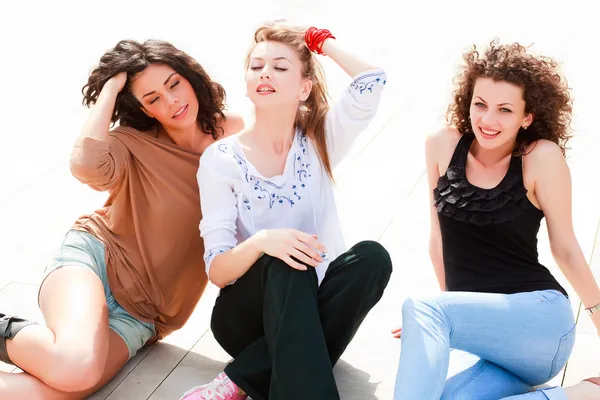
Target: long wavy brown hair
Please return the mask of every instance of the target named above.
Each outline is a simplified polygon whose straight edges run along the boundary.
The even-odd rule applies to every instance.
[[[149,117],[141,110],[142,104],[136,99],[131,90],[131,79],[152,64],[166,64],[190,82],[196,94],[199,104],[199,109],[197,119],[199,127],[206,133],[217,139],[219,135],[218,120],[225,120],[224,110],[226,93],[221,85],[211,80],[200,64],[187,54],[167,42],[158,40],[148,40],[142,43],[131,40],[122,40],[112,49],[106,52],[101,58],[99,63],[91,73],[86,84],[82,89],[83,97],[83,104],[88,107],[96,102],[103,87],[110,78],[121,72],[127,72],[127,83],[123,90],[118,94],[111,120],[114,124],[117,120],[122,126],[128,126],[141,131],[149,130],[156,127],[159,123],[154,119]]]
[[[326,117],[329,107],[326,82],[321,64],[307,46],[304,37],[305,29],[288,25],[282,21],[266,23],[257,29],[254,35],[254,41],[246,57],[245,70],[249,67],[252,52],[257,44],[261,42],[270,41],[282,43],[296,50],[303,65],[302,77],[312,80],[312,88],[309,96],[306,100],[301,102],[296,116],[295,127],[300,129],[305,134],[315,141],[318,155],[329,177],[333,180],[332,170],[326,142],[325,123]]]
[[[520,129],[514,151],[514,155],[523,155],[528,145],[540,139],[546,139],[557,144],[565,155],[568,141],[572,135],[570,126],[572,110],[572,100],[567,82],[560,72],[558,63],[550,57],[532,55],[525,46],[519,44],[501,45],[496,38],[481,55],[475,46],[463,54],[463,62],[454,80],[456,88],[454,92],[454,101],[448,108],[446,116],[448,123],[457,129],[462,135],[474,135],[469,114],[475,82],[480,77],[490,78],[496,81],[503,81],[523,87],[526,114],[532,113],[534,117],[532,123],[527,130]]]

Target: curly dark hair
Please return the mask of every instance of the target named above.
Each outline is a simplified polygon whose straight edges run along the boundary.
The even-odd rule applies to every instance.
[[[554,59],[543,56],[535,56],[527,52],[527,48],[517,43],[509,45],[500,45],[498,39],[494,39],[482,56],[475,46],[463,54],[463,62],[454,80],[456,88],[453,94],[454,101],[447,109],[446,120],[463,135],[474,135],[470,119],[470,107],[476,80],[481,77],[491,78],[495,81],[503,81],[523,87],[526,114],[531,113],[535,116],[528,130],[520,129],[514,151],[515,155],[522,155],[529,144],[540,139],[545,139],[555,143],[561,148],[564,157],[566,150],[566,144],[572,135],[570,126],[572,109],[572,102],[568,85],[565,78],[560,74],[558,64]]]
[[[219,84],[211,80],[200,64],[187,54],[167,42],[158,40],[148,40],[143,43],[131,40],[122,40],[112,49],[106,52],[101,58],[98,66],[92,71],[86,84],[82,89],[83,97],[83,104],[88,107],[95,103],[105,83],[112,77],[121,72],[127,72],[127,82],[125,88],[118,94],[111,121],[143,131],[149,130],[155,127],[158,123],[155,119],[149,117],[139,108],[143,106],[132,94],[130,85],[132,77],[139,73],[152,64],[164,64],[168,65],[190,82],[197,96],[199,107],[197,119],[200,128],[217,139],[219,135],[218,118],[226,119],[223,112],[226,94],[224,88]]]

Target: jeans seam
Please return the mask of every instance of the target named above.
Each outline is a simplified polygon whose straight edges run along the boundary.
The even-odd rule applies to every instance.
[[[572,334],[573,334],[575,329],[576,329],[576,325],[574,325],[571,330],[564,335],[560,338],[559,343],[556,354],[555,355],[553,359],[550,373],[549,378],[550,379],[555,375],[556,371],[556,364],[561,353],[562,348],[567,338]]]
[[[450,343],[454,332],[454,323],[451,317],[450,313],[448,313],[445,309],[445,305],[441,303],[440,302],[438,311],[442,317],[443,316],[449,323],[449,330],[450,330],[448,339]],[[440,382],[440,377],[441,371],[439,371],[438,375],[436,378],[435,382]],[[445,385],[445,381],[442,381],[442,390]],[[437,386],[436,388],[436,392],[438,390]]]
[[[556,296],[553,297],[549,299],[546,299],[543,295],[539,294],[538,295],[544,299],[542,303],[548,304],[552,304],[563,299],[568,301],[568,298],[561,292],[557,290],[553,289],[548,289],[557,292]],[[543,292],[545,291],[541,291],[539,292]]]
[[[440,308],[440,309],[449,322],[449,331],[450,329],[449,336],[449,341],[453,341],[451,340],[454,339],[455,329],[455,324],[450,313],[448,313],[445,309],[445,305],[442,304]],[[453,346],[449,346],[452,347],[456,347],[460,342],[460,337],[458,337],[455,342]]]
[[[95,242],[102,247],[105,252],[106,250],[106,245],[99,239],[94,235],[88,232],[84,231],[77,231],[88,235],[91,240]]]
[[[485,362],[477,372],[469,379],[464,382],[455,392],[452,397],[453,400],[455,400],[458,398],[458,394],[471,382],[480,375],[483,371],[490,363],[490,361],[484,360]]]

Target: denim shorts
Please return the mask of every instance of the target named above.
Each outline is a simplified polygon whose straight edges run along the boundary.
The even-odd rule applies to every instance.
[[[119,305],[113,295],[109,286],[106,272],[105,251],[105,245],[94,236],[86,232],[77,230],[70,230],[65,237],[61,246],[52,256],[44,271],[44,280],[49,274],[63,266],[89,268],[99,277],[103,285],[108,309],[109,328],[118,334],[125,342],[129,351],[129,357],[132,358],[155,334],[154,324],[144,322],[135,318]]]

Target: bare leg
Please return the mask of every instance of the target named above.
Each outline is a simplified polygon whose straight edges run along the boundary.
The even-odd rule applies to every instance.
[[[106,384],[114,377],[127,361],[129,356],[129,352],[127,347],[121,337],[111,330],[109,334],[110,338],[109,341],[108,356],[102,377],[96,386],[88,390],[80,392],[62,392],[48,386],[38,379],[33,376],[26,373],[11,374],[9,373],[0,373],[0,398],[4,400],[38,399],[51,400],[67,400],[84,399],[92,394]]]
[[[584,381],[572,386],[568,387],[564,389],[568,399],[571,400],[596,400],[600,399],[600,386],[586,381]]]
[[[61,392],[86,392],[96,387],[101,380],[106,377],[109,348],[109,338],[108,313],[103,285],[97,275],[88,268],[65,266],[51,273],[44,282],[40,294],[40,307],[48,327],[38,326],[27,326],[11,340],[7,340],[7,348],[10,360],[38,380],[26,375],[2,376],[9,390],[13,391],[13,381],[26,386],[28,382],[37,387],[39,381]],[[125,364],[128,352],[110,355],[117,359],[110,362]],[[122,347],[126,349],[124,341]]]

